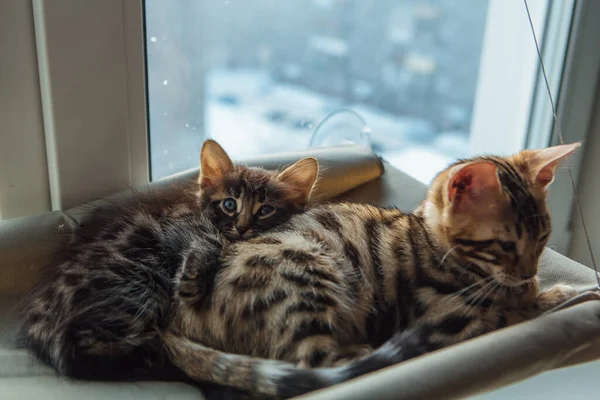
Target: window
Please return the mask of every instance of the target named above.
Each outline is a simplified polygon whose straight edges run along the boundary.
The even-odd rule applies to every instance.
[[[219,140],[236,159],[269,152],[363,141],[397,167],[426,183],[448,161],[459,156],[485,152],[510,153],[526,147],[542,147],[555,140],[549,104],[522,0],[275,0],[52,0],[0,2],[0,23],[7,46],[0,46],[0,57],[9,61],[1,74],[0,141],[0,217],[4,219],[75,206],[198,165],[198,149],[206,136]],[[590,45],[598,36],[599,4],[591,0],[528,0],[567,141],[583,140],[588,133],[600,57],[600,47]],[[568,179],[558,179],[551,189],[550,208],[553,215],[553,246],[565,253],[569,243],[572,190]],[[577,180],[581,159],[580,153],[571,162]],[[351,110],[338,113],[315,132],[325,117],[338,110]]]
[[[360,127],[333,128],[313,136],[318,123],[336,110],[350,109],[359,114],[369,127],[371,148],[392,164],[426,183],[450,161],[476,152],[517,152],[531,140],[527,136],[538,74],[538,61],[522,0],[380,0],[372,3],[359,0],[311,0],[307,1],[245,0],[179,1],[145,0],[145,10],[151,157],[151,172],[154,180],[198,165],[198,148],[208,136],[220,142],[234,158],[359,140]],[[555,56],[551,64],[555,80],[559,83],[573,2],[566,1],[560,10],[563,20],[553,25]],[[539,37],[543,38],[546,19],[551,15],[548,0],[529,0]],[[551,130],[549,114],[541,112],[545,126],[535,132],[540,145],[547,144]]]
[[[236,158],[263,153],[308,148],[315,128],[329,113],[348,107],[359,114],[370,127],[372,148],[393,164],[427,181],[450,160],[467,155],[488,7],[488,0],[433,1],[383,0],[368,2],[360,0],[312,0],[308,1],[244,0],[180,1],[146,0],[145,7],[152,178],[160,178],[185,169],[197,167],[199,146],[207,136],[216,139]],[[358,136],[360,130],[344,134]]]

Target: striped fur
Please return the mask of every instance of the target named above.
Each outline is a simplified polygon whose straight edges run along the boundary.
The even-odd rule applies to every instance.
[[[286,222],[291,216],[303,211],[318,173],[318,166],[314,158],[303,159],[279,173],[251,167],[235,166],[217,143],[207,140],[201,152],[202,170],[197,185],[171,187],[161,191],[135,195],[130,201],[105,205],[94,209],[68,242],[54,256],[45,270],[49,273],[23,303],[23,337],[26,344],[40,359],[55,368],[60,375],[88,379],[108,379],[179,378],[181,374],[166,363],[159,333],[168,325],[176,281],[178,298],[182,302],[208,305],[219,254],[223,246],[232,241],[247,240]],[[227,198],[233,205],[231,210],[224,206]],[[186,265],[185,274],[181,273],[182,265]]]
[[[176,308],[176,317],[163,338],[170,360],[192,378],[238,389],[257,397],[285,398],[330,385],[534,317],[574,295],[574,289],[559,285],[540,295],[536,279],[537,262],[551,231],[550,220],[545,203],[545,188],[549,182],[548,167],[553,172],[557,162],[575,149],[563,148],[559,154],[527,151],[509,158],[483,157],[458,162],[437,176],[423,204],[412,213],[361,204],[331,204],[316,207],[292,218],[287,224],[251,240],[230,245],[222,254],[220,270],[216,273],[210,305],[180,303]]]
[[[563,149],[523,152],[511,158],[488,157],[462,161],[442,172],[434,181],[425,202],[412,214],[360,204],[333,204],[320,206],[300,214],[316,177],[315,161],[307,160],[277,176],[258,169],[234,167],[221,155],[202,166],[199,194],[184,190],[165,195],[135,197],[130,204],[102,208],[94,212],[50,263],[53,276],[38,286],[26,302],[23,331],[27,345],[36,355],[66,376],[94,379],[181,378],[179,370],[168,368],[172,363],[194,380],[224,385],[260,397],[288,397],[330,385],[534,316],[573,295],[571,288],[559,286],[539,295],[535,276],[537,261],[551,230],[545,203],[545,187],[552,179],[556,163],[570,152]],[[260,208],[275,201],[278,211],[261,220]],[[236,209],[223,205],[228,197],[235,198]]]

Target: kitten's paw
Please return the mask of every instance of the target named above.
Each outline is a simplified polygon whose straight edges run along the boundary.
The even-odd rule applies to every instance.
[[[542,311],[546,311],[558,306],[574,297],[578,294],[577,290],[567,285],[559,284],[552,287],[548,290],[540,294],[537,299],[537,305]]]
[[[197,304],[202,302],[206,299],[207,291],[200,285],[196,282],[192,280],[188,280],[184,281],[180,281],[176,291],[176,296],[179,301],[183,303],[188,305]]]
[[[180,302],[190,305],[198,305],[208,300],[210,297],[214,282],[216,271],[215,261],[216,257],[210,259],[206,255],[196,251],[191,251],[184,260],[181,273],[176,281],[175,295]]]

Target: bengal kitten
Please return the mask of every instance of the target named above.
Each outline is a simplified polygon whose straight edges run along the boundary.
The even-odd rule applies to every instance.
[[[560,284],[543,293],[538,293],[537,264],[551,231],[551,223],[546,204],[546,187],[552,182],[557,164],[579,147],[578,143],[539,150],[527,150],[506,158],[487,156],[459,161],[436,176],[423,203],[412,213],[361,204],[333,204],[317,206],[294,218],[275,231],[225,249],[209,302],[199,305],[179,294],[178,316],[164,337],[171,361],[196,380],[212,382],[245,391],[256,397],[286,398],[347,380],[357,376],[536,316],[575,295],[574,289]],[[204,263],[188,263],[182,274],[201,275]]]
[[[221,246],[231,241],[244,241],[284,223],[293,215],[303,212],[318,174],[318,164],[314,158],[304,158],[279,173],[256,168],[234,165],[222,148],[214,141],[205,141],[201,151],[201,172],[196,186],[137,196],[130,203],[105,206],[94,211],[75,232],[70,242],[57,252],[46,269],[51,275],[38,286],[24,304],[23,335],[27,346],[42,360],[56,369],[60,375],[89,379],[169,378],[163,363],[164,354],[159,332],[167,326],[174,297],[174,286],[177,281],[179,298],[201,302],[205,294],[210,292],[218,258],[205,255],[219,254]],[[206,262],[196,284],[191,288],[186,281],[178,281],[178,273],[183,263],[201,258]]]

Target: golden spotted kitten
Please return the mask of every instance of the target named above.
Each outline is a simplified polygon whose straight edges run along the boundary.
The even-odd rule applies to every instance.
[[[220,146],[215,141],[206,141],[201,149],[201,172],[197,186],[179,189],[171,188],[161,193],[136,196],[129,204],[110,205],[95,210],[74,233],[70,241],[56,253],[46,269],[52,275],[39,284],[25,303],[23,333],[27,345],[39,358],[53,367],[62,375],[87,379],[170,378],[170,372],[164,362],[160,333],[168,324],[176,282],[179,298],[198,303],[210,293],[218,259],[205,254],[218,254],[222,246],[230,241],[245,240],[282,224],[293,215],[303,211],[318,174],[318,164],[314,158],[303,159],[279,173],[251,167],[235,166]],[[178,278],[183,264],[203,257],[207,263],[193,288]]]
[[[557,286],[539,294],[536,275],[538,262],[551,231],[551,223],[546,204],[546,189],[553,179],[556,166],[580,145],[574,144],[538,150],[527,150],[510,157],[480,157],[459,161],[436,176],[424,202],[413,213],[361,204],[331,204],[314,207],[273,231],[248,241],[234,244],[224,250],[209,301],[199,305],[179,295],[178,315],[164,337],[171,361],[194,379],[216,383],[244,391],[257,397],[289,397],[346,380],[441,347],[447,346],[534,317],[573,296],[576,291],[566,286]],[[188,263],[182,273],[194,275],[195,266]]]

